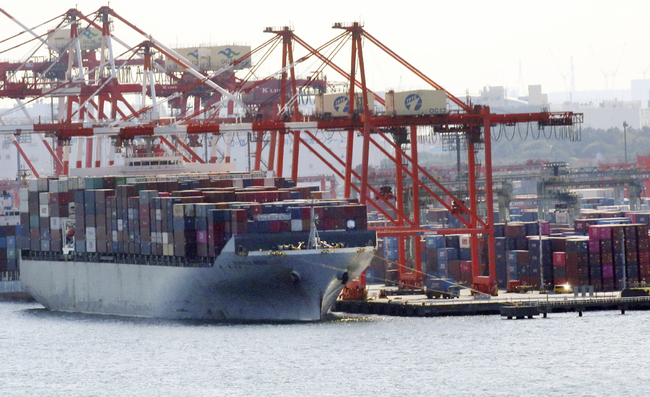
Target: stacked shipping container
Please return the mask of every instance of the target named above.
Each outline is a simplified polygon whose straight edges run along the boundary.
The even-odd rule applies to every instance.
[[[74,220],[75,234],[75,251],[80,254],[105,254],[142,255],[168,259],[172,263],[175,258],[195,259],[196,263],[211,264],[231,236],[258,233],[304,232],[310,230],[312,206],[317,229],[325,231],[367,230],[366,207],[351,200],[314,201],[310,199],[314,193],[313,188],[296,187],[293,181],[277,178],[221,179],[217,176],[205,175],[193,175],[190,180],[186,177],[168,177],[153,179],[117,177],[97,177],[35,180],[21,192],[26,210],[23,219],[29,227],[20,243],[22,249],[34,252],[61,252],[65,239],[67,220]]]

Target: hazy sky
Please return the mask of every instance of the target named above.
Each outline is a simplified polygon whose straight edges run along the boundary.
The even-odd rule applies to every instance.
[[[291,25],[297,35],[316,48],[340,33],[330,27],[335,22],[363,22],[366,30],[439,84],[456,95],[464,96],[466,92],[476,93],[484,86],[504,85],[512,93],[522,85],[541,84],[545,93],[571,89],[571,58],[573,58],[576,91],[629,88],[631,80],[650,76],[650,1],[584,1],[580,0],[548,1],[351,1],[228,1],[157,1],[111,0],[110,8],[160,41],[172,46],[181,45],[244,43],[256,47],[273,37],[263,31],[265,27]],[[370,42],[364,48],[369,85],[375,90],[425,88],[423,82],[382,54]],[[31,0],[24,2],[3,2],[2,8],[27,26],[36,26],[78,5],[80,11],[88,15],[107,3],[98,1],[69,2],[44,0]],[[113,34],[134,45],[144,40],[118,21]],[[0,40],[19,32],[21,28],[0,14]],[[334,61],[348,71],[350,45]],[[18,52],[0,54],[0,59],[20,58],[34,45]],[[319,65],[310,61],[300,65],[299,72],[305,74]],[[261,75],[279,69],[278,60],[260,69]],[[330,70],[327,74],[328,80],[342,80]],[[0,50],[7,48],[7,43],[1,43]],[[296,49],[297,56],[305,53]]]

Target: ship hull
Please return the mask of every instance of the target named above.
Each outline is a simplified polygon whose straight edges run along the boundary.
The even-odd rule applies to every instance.
[[[161,318],[236,321],[319,321],[328,312],[348,280],[358,277],[369,264],[373,255],[373,247],[324,250],[257,251],[244,254],[235,254],[232,240],[210,267],[188,267],[81,261],[54,261],[27,259],[21,261],[21,278],[25,291],[50,310],[72,312]]]

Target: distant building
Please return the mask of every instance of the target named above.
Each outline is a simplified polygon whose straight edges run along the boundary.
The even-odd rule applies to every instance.
[[[622,128],[624,121],[632,128],[637,129],[648,125],[650,113],[648,108],[641,108],[641,101],[630,101],[608,100],[596,105],[592,103],[588,104],[564,104],[560,107],[562,111],[571,111],[585,114],[584,115],[583,127],[587,127],[604,129],[615,128]]]

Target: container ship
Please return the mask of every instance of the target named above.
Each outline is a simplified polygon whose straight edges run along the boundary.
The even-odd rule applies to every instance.
[[[21,227],[18,242],[21,254],[20,275],[24,290],[48,309],[59,311],[162,318],[232,321],[319,321],[326,315],[346,284],[361,274],[369,264],[374,254],[377,233],[367,229],[366,207],[352,199],[332,200],[310,187],[296,187],[294,180],[264,177],[264,173],[183,173],[162,176],[128,175],[123,171],[119,176],[89,176],[30,180],[27,188],[20,190]]]

